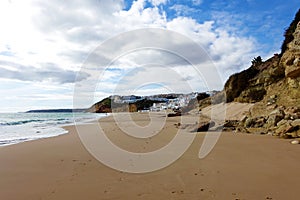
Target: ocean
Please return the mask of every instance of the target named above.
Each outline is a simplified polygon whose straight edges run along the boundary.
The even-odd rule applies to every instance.
[[[67,131],[62,128],[62,126],[81,123],[86,123],[90,121],[95,120],[107,116],[106,114],[86,113],[0,113],[0,146],[4,146],[37,139],[52,137],[67,133]]]

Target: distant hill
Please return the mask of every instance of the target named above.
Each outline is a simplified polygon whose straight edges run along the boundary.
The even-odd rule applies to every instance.
[[[64,113],[79,112],[87,112],[87,109],[44,109],[40,110],[31,110],[25,112],[27,113]]]
[[[151,106],[155,103],[161,103],[174,102],[175,99],[180,99],[184,102],[193,101],[197,93],[193,92],[193,93],[186,94],[178,93],[160,94],[145,96],[137,96],[133,95],[125,96],[115,95],[105,98],[91,106],[88,110],[88,112],[104,113],[117,112],[135,112],[143,110],[149,110]],[[188,110],[189,110],[194,106],[193,103],[189,106]],[[202,95],[206,94],[208,96],[210,95],[205,93],[199,93]],[[182,103],[181,105],[187,104],[188,103]]]
[[[139,110],[146,110],[150,108],[153,104],[154,103],[158,103],[165,102],[161,96],[157,95],[152,99],[147,99],[141,98],[136,100],[132,102],[128,102],[124,103],[124,102],[117,103],[112,100],[112,97],[108,97],[98,102],[91,106],[88,110],[88,112],[104,113],[117,112],[136,112]],[[174,98],[169,95],[168,98]]]

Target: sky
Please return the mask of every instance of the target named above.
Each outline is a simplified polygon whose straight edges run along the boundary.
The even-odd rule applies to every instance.
[[[260,56],[265,60],[275,53],[279,53],[283,38],[283,32],[288,27],[299,7],[299,0],[291,0],[287,3],[282,0],[233,0],[229,1],[219,0],[78,0],[61,1],[57,0],[48,1],[36,0],[1,0],[0,5],[0,94],[0,112],[18,112],[35,109],[87,107],[105,97],[115,94],[128,95],[128,94],[145,95],[161,93],[221,90],[222,86],[230,75],[250,67],[252,58]],[[74,103],[74,95],[80,99]],[[204,70],[201,74],[197,69]]]

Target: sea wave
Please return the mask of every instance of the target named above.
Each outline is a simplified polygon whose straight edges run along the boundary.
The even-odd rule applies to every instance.
[[[20,125],[29,123],[38,122],[43,122],[46,120],[20,120],[22,121],[18,121],[8,122],[0,123],[1,126],[9,126]]]
[[[34,140],[42,138],[52,137],[67,133],[67,131],[61,127],[66,125],[75,124],[85,123],[89,121],[98,119],[106,116],[106,114],[84,113],[21,113],[0,113],[0,146],[4,146],[18,143],[26,141]]]

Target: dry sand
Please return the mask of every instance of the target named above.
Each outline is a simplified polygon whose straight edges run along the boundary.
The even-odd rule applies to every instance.
[[[239,120],[243,118],[246,114],[254,105],[255,104],[245,103],[232,102],[232,103],[223,104],[219,104],[208,106],[202,109],[201,113],[204,115],[211,117],[215,117],[216,118],[223,114],[220,112],[225,112],[224,116],[226,120]],[[213,114],[216,116],[211,116],[212,114],[212,110],[214,110]]]
[[[91,156],[83,146],[76,132],[75,126],[68,126],[69,134],[47,139],[38,140],[0,148],[0,199],[7,200],[18,200],[53,199],[57,200],[110,199],[225,199],[299,199],[300,178],[300,145],[291,145],[288,140],[283,140],[270,136],[252,135],[237,133],[223,133],[213,151],[203,159],[198,159],[198,153],[204,137],[204,133],[197,134],[193,143],[181,158],[166,168],[149,173],[139,174],[132,174],[114,170],[104,165]],[[114,122],[112,116],[101,120],[100,124],[112,141],[122,148],[136,152],[148,152],[162,147],[171,140],[178,130],[174,125],[180,118],[169,118],[161,132],[156,136],[145,139],[135,139],[123,133]],[[138,125],[143,126],[149,122],[148,114],[135,113],[132,117]],[[82,130],[92,134],[94,124],[80,125]],[[161,115],[156,115],[161,119]]]

